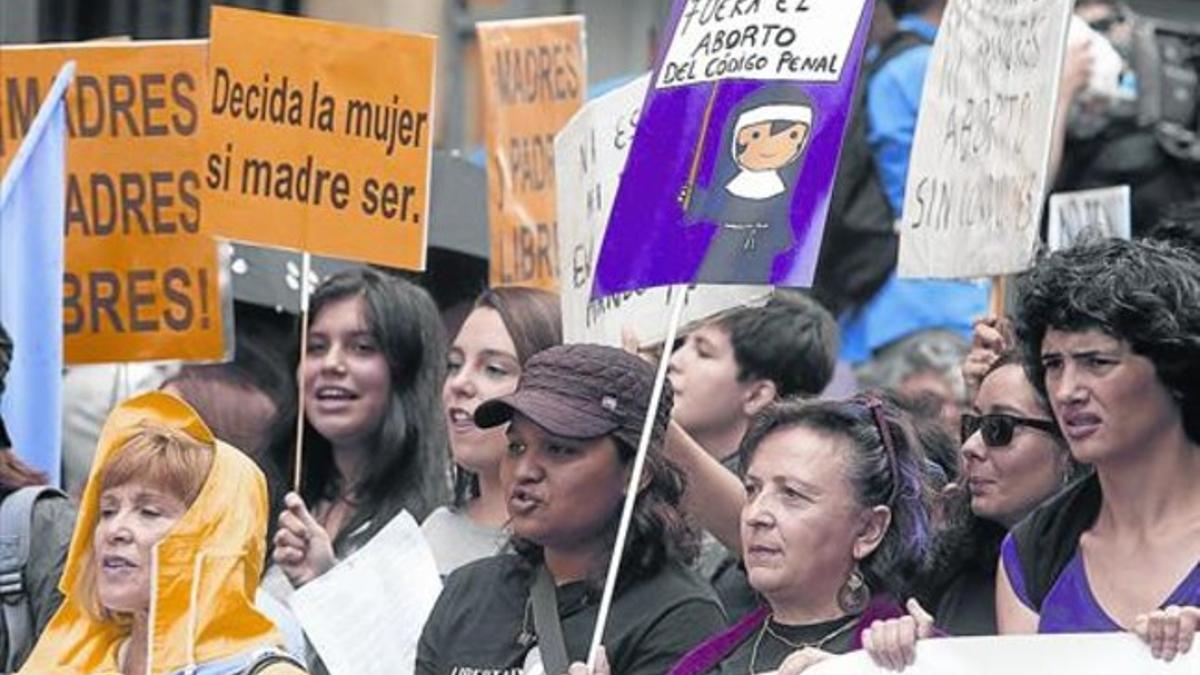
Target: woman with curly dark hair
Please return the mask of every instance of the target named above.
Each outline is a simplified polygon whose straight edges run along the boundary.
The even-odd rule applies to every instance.
[[[426,675],[472,672],[507,673],[534,672],[535,664],[556,675],[566,672],[568,662],[585,660],[597,615],[600,596],[654,379],[653,367],[637,357],[617,349],[592,345],[572,345],[549,348],[526,361],[516,392],[480,405],[474,417],[482,429],[507,424],[508,447],[500,468],[516,553],[473,562],[452,573],[425,627],[418,650],[417,672]],[[696,553],[695,537],[677,507],[683,491],[683,476],[660,452],[672,403],[667,389],[657,415],[617,587],[603,641],[614,673],[660,675],[690,647],[724,624],[724,616],[713,593],[687,566]]]
[[[931,532],[925,459],[908,414],[894,404],[870,393],[844,401],[782,402],[770,405],[756,418],[741,444],[746,500],[741,515],[741,543],[750,585],[765,599],[765,606],[697,647],[670,671],[674,675],[709,673],[796,673],[831,656],[862,648],[862,633],[876,620],[896,617],[903,613],[898,602],[912,594],[927,562]]]
[[[997,583],[997,617],[1001,633],[1134,631],[1150,645],[1152,656],[1168,660],[1189,649],[1200,620],[1200,431],[1200,260],[1183,249],[1164,242],[1111,240],[1054,253],[1021,280],[1017,332],[1033,382],[1046,395],[1076,460],[1093,465],[1095,472],[1037,510],[1015,528],[1003,545]]]

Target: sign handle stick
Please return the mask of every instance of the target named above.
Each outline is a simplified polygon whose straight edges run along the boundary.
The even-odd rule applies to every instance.
[[[1004,317],[1006,305],[1005,299],[1007,288],[1007,277],[1002,275],[997,275],[992,278],[992,286],[989,307],[989,315],[993,317]]]
[[[690,205],[702,156],[703,149],[706,139],[714,106],[720,86],[720,80],[713,84],[702,120],[700,134],[694,151],[685,192],[681,201],[685,213]]]
[[[303,437],[305,418],[305,392],[304,377],[307,348],[308,313],[309,305],[309,287],[308,280],[310,275],[311,261],[311,254],[307,251],[303,251],[302,256],[300,283],[300,346],[299,363],[297,368],[298,408],[294,462],[293,488],[296,493],[301,492],[303,448]]]
[[[613,597],[633,510],[642,478],[645,460],[666,377],[671,354],[670,347],[674,344],[687,294],[683,287],[676,287],[670,319],[659,362],[644,425],[641,434],[625,499],[615,542],[609,563],[606,579],[588,655],[588,672],[595,668],[597,655],[602,639]]]

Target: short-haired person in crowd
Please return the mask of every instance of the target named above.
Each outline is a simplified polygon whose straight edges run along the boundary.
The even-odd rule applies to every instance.
[[[876,619],[897,617],[903,612],[898,602],[912,593],[926,562],[931,534],[923,452],[916,444],[908,414],[872,393],[841,401],[787,401],[769,405],[757,418],[742,443],[746,501],[741,513],[741,541],[750,583],[764,598],[766,604],[725,631],[696,647],[670,671],[674,675],[701,673],[796,673],[832,655],[860,649],[862,632]]]
[[[1017,333],[1035,384],[1047,397],[1076,461],[1094,466],[1094,473],[1037,509],[1004,540],[997,584],[997,610],[1000,633],[1133,631],[1147,641],[1154,657],[1169,659],[1190,647],[1200,618],[1200,413],[1200,262],[1194,254],[1165,242],[1108,240],[1053,253],[1027,273],[1020,284]]]
[[[753,417],[769,404],[780,398],[818,395],[831,380],[837,360],[838,336],[836,321],[818,302],[795,291],[776,290],[765,307],[742,307],[723,313],[692,330],[671,356],[668,374],[675,396],[674,420],[702,447],[736,473],[739,459],[738,447]]]
[[[524,364],[532,355],[562,342],[560,301],[555,294],[531,288],[499,287],[482,292],[449,349],[446,380],[442,390],[442,402],[448,428],[455,473],[453,506],[437,508],[421,526],[443,576],[471,561],[498,553],[507,539],[502,527],[508,520],[507,501],[500,479],[500,466],[509,442],[502,428],[481,429],[475,425],[474,412],[482,402],[514,392]]]
[[[62,602],[62,595],[58,587],[76,518],[76,511],[64,496],[47,494],[32,505],[28,526],[28,558],[21,576],[21,588],[16,592],[24,598],[24,606],[13,604],[28,614],[24,636],[6,623],[6,616],[0,613],[0,669],[10,673],[21,666],[40,634]],[[14,449],[3,422],[0,418],[0,504],[19,491],[47,485],[48,480],[45,475],[21,461]],[[5,393],[5,377],[11,364],[13,344],[4,328],[0,324],[0,401]],[[13,602],[11,595],[5,602]],[[11,538],[13,533],[5,532]]]
[[[406,281],[366,267],[337,273],[318,286],[311,299],[306,355],[302,369],[305,417],[302,485],[299,494],[286,494],[274,538],[273,566],[264,580],[264,587],[286,604],[292,590],[329,571],[342,558],[359,549],[404,509],[419,521],[445,500],[450,482],[446,464],[447,435],[439,398],[446,364],[442,325],[433,301],[424,290]],[[279,480],[292,475],[295,452],[295,414],[285,417],[271,450]],[[310,659],[310,668],[318,670],[317,662]]]
[[[254,462],[237,449],[215,438],[192,409],[169,393],[153,392],[125,401],[113,411],[102,433],[61,582],[65,601],[44,631],[21,673],[82,673],[231,675],[303,673],[303,669],[278,649],[281,639],[272,622],[252,605],[265,555],[268,504],[266,480]]]
[[[957,435],[961,413],[969,401],[960,370],[964,358],[969,352],[970,344],[955,331],[939,328],[929,328],[915,331],[878,349],[866,363],[856,369],[856,375],[863,389],[885,389],[895,391],[924,405],[941,421],[948,433]]]
[[[508,447],[500,468],[516,552],[469,563],[451,574],[423,631],[416,660],[419,675],[477,672],[518,674],[540,666],[548,673],[565,673],[569,662],[586,660],[605,577],[655,376],[653,367],[635,355],[617,349],[593,345],[565,345],[544,350],[527,360],[515,392],[483,404],[475,412],[476,423],[484,429],[507,424]],[[724,625],[724,616],[712,591],[688,566],[695,549],[694,536],[678,507],[683,488],[681,473],[660,453],[672,403],[669,390],[664,392],[654,425],[613,603],[603,639],[612,672],[627,675],[660,675],[689,648]],[[561,641],[545,625],[561,628]]]
[[[864,635],[864,647],[879,665],[899,670],[915,662],[915,640],[932,636],[935,627],[951,635],[996,635],[995,581],[1001,543],[1009,529],[1081,473],[1081,467],[1074,463],[1048,403],[1029,380],[1018,353],[1010,351],[999,354],[977,347],[967,364],[988,363],[973,403],[962,417],[962,444],[963,484],[944,496],[951,514],[936,538],[928,577],[931,585],[922,592],[937,602],[932,615],[919,605],[910,605],[910,615],[873,624]]]

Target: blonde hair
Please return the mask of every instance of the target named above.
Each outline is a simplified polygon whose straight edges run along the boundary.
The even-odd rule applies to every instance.
[[[198,497],[212,468],[215,452],[214,445],[199,440],[183,431],[152,422],[144,421],[138,425],[137,430],[112,456],[96,477],[99,483],[98,495],[110,489],[133,483],[138,483],[159,489],[181,501],[190,508]],[[83,555],[78,589],[81,605],[98,621],[125,623],[128,618],[105,609],[100,602],[96,585],[94,523],[93,540]]]

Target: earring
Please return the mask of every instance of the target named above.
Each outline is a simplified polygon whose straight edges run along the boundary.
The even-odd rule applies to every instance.
[[[867,607],[870,596],[870,589],[856,562],[847,579],[838,592],[837,599],[839,607],[846,613],[852,615],[861,614]]]

